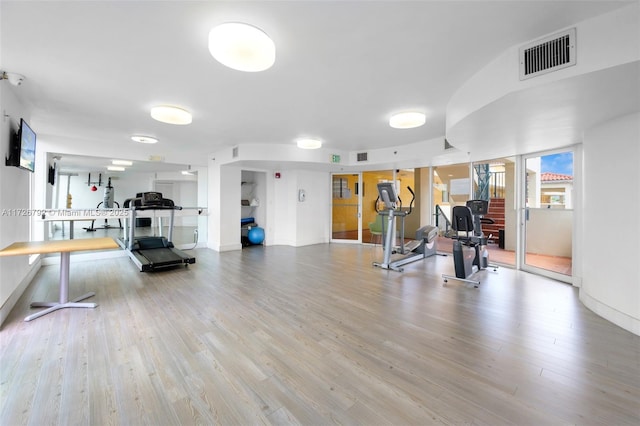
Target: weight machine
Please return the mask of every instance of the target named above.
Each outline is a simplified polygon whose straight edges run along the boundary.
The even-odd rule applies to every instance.
[[[103,209],[113,209],[115,204],[120,209],[120,204],[114,200],[114,189],[111,183],[111,177],[109,177],[107,185],[104,190],[103,201],[98,204],[96,208],[98,209],[102,206]],[[108,224],[108,220],[104,218],[104,224],[103,228],[94,228],[95,220],[92,220],[90,228],[83,228],[88,232],[93,232],[97,229],[106,229],[113,228]],[[118,229],[122,229],[122,224],[121,219],[117,219],[119,224]],[[100,183],[101,181],[101,174],[100,176]],[[90,183],[90,176],[89,181]]]
[[[489,264],[488,256],[487,243],[490,236],[485,236],[482,230],[482,223],[495,223],[492,219],[483,217],[488,213],[489,200],[468,200],[465,206],[454,206],[452,212],[452,229],[454,233],[448,237],[454,239],[453,252],[455,275],[442,274],[445,284],[449,278],[473,284],[477,288],[481,281],[471,277],[480,270],[491,268],[496,272],[498,265]]]

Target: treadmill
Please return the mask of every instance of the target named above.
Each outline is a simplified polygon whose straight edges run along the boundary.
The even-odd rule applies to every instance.
[[[123,206],[130,210],[129,220],[125,220],[124,234],[126,238],[120,242],[127,252],[129,256],[142,272],[154,271],[175,266],[193,264],[197,259],[174,247],[172,240],[175,210],[182,210],[181,206],[175,206],[172,200],[163,198],[162,193],[156,192],[136,193],[136,198],[126,199]],[[135,237],[136,212],[146,210],[170,210],[170,222],[167,238],[160,236]]]

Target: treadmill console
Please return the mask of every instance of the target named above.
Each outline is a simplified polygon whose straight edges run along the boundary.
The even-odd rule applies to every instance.
[[[468,200],[465,205],[470,208],[473,216],[483,216],[488,214],[489,201],[476,199],[477,200]]]
[[[172,200],[163,198],[162,193],[158,192],[145,192],[141,193],[137,193],[135,198],[125,200],[124,208],[127,208],[131,206],[147,208],[152,208],[156,207],[161,208],[165,208],[174,207],[174,203]]]
[[[146,206],[150,206],[163,205],[163,198],[162,193],[158,192],[145,192],[141,193],[137,193],[135,197],[141,199],[141,205]]]

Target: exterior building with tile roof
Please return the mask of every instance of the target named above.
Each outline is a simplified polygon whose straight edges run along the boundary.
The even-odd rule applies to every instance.
[[[561,174],[549,172],[545,172],[541,173],[541,182],[545,183],[550,182],[573,182],[573,176],[564,174]]]
[[[549,172],[544,172],[540,174],[540,204],[542,208],[550,208],[573,209],[573,176],[569,175]]]

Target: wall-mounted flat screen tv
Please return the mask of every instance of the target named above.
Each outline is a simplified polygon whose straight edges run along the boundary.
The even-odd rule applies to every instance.
[[[12,139],[10,145],[9,156],[6,160],[6,165],[18,167],[34,173],[35,165],[36,139],[36,134],[29,126],[24,119],[21,119],[18,131]]]
[[[36,136],[35,133],[23,119],[21,119],[20,128],[18,138],[20,144],[19,159],[19,167],[33,172],[35,167]]]

